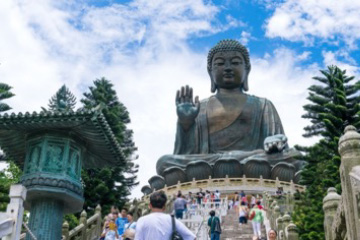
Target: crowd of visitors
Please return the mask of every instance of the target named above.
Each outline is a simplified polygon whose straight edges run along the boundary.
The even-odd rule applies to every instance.
[[[198,192],[194,194],[190,191],[187,195],[183,195],[180,190],[176,196],[174,202],[174,215],[165,214],[165,209],[167,197],[163,191],[156,192],[151,194],[149,206],[151,213],[138,219],[138,223],[134,221],[134,214],[123,207],[119,213],[119,208],[111,207],[111,213],[107,215],[100,240],[136,240],[159,239],[177,239],[176,236],[180,236],[186,240],[191,240],[195,239],[195,235],[178,219],[182,219],[185,213],[193,214],[196,209],[207,204],[213,209],[219,207],[221,202],[221,196],[218,190],[214,192],[204,191],[200,188]],[[250,220],[252,225],[254,235],[252,239],[262,239],[261,227],[264,220],[264,209],[262,205],[262,195],[255,196],[250,194],[246,195],[244,191],[235,192],[235,194],[228,200],[229,204],[229,209],[233,209],[239,215],[239,229]],[[211,240],[219,240],[221,233],[221,219],[217,216],[215,211],[211,209],[207,223]],[[276,240],[278,234],[274,229],[268,232],[268,240]]]
[[[136,223],[133,218],[133,213],[128,211],[128,209],[124,208],[122,209],[120,213],[117,207],[113,206],[111,209],[111,213],[107,215],[104,225],[100,240],[133,240],[135,235]]]
[[[175,217],[178,219],[183,219],[184,213],[189,213],[190,215],[194,215],[195,211],[199,205],[211,204],[210,205],[210,207],[215,206],[217,209],[219,206],[221,201],[220,194],[220,193],[217,189],[215,192],[211,192],[207,190],[204,192],[200,187],[199,192],[198,192],[194,194],[192,192],[188,192],[187,196],[186,196],[179,191],[175,197],[174,206]]]

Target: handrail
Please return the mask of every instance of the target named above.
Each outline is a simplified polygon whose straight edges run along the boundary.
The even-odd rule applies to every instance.
[[[163,188],[155,191],[163,191],[170,195],[176,193],[177,191],[192,190],[192,191],[199,188],[205,188],[211,190],[221,190],[230,191],[237,190],[240,185],[244,191],[247,186],[250,190],[254,190],[259,192],[270,191],[275,192],[278,187],[283,187],[284,191],[294,193],[298,191],[302,192],[305,191],[306,187],[302,185],[296,184],[291,180],[290,182],[280,181],[277,177],[276,180],[270,179],[263,179],[261,175],[260,178],[248,178],[244,175],[243,177],[239,178],[231,178],[227,177],[223,178],[212,178],[210,175],[208,179],[197,180],[193,179],[192,181],[185,182],[170,186],[166,186]],[[145,196],[143,196],[143,200],[147,200],[149,198],[149,194]],[[257,186],[260,189],[256,190]]]
[[[200,233],[200,231],[203,225],[204,225],[204,221],[202,221],[199,226],[195,234],[196,238],[198,238]]]
[[[81,223],[82,224],[80,224],[73,229],[69,232],[69,237],[71,237],[75,235],[76,235],[81,232],[85,225]]]

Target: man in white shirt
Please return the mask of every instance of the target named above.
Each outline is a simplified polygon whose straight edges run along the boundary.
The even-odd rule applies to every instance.
[[[164,213],[167,199],[166,194],[162,191],[153,193],[150,197],[150,202],[149,206],[151,210],[151,213],[147,215],[140,218],[137,223],[136,229],[135,240],[170,240],[171,235],[173,231],[172,226],[172,217],[168,214]],[[194,240],[195,236],[183,223],[175,219],[175,226],[178,233],[182,236],[184,240]]]

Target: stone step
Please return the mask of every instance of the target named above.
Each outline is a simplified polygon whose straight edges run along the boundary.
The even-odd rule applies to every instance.
[[[238,239],[248,240],[252,240],[253,236],[253,233],[251,221],[247,221],[249,222],[240,226],[239,225],[238,219],[238,215],[235,210],[231,209],[226,216],[222,218],[222,230],[221,239],[225,240]],[[265,236],[266,236],[265,229],[266,228],[262,227],[262,236],[264,240],[266,239]]]

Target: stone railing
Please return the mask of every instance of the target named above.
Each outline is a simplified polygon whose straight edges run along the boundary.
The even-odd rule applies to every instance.
[[[266,212],[264,222],[267,233],[271,229],[278,231],[278,240],[298,240],[299,237],[296,225],[291,221],[291,215],[293,211],[294,205],[295,204],[293,195],[290,191],[286,194],[278,195],[272,195],[268,193],[264,193],[264,207]]]
[[[213,192],[218,189],[222,193],[232,193],[239,190],[239,189],[256,194],[257,193],[261,194],[265,191],[266,192],[275,192],[280,186],[284,192],[289,192],[294,193],[297,191],[302,192],[305,190],[305,186],[300,185],[296,184],[292,181],[288,182],[284,181],[281,181],[277,178],[276,180],[268,179],[263,179],[260,175],[260,178],[247,178],[245,175],[241,178],[213,178],[209,177],[209,179],[197,180],[193,179],[193,181],[182,183],[178,182],[178,184],[168,187],[166,186],[160,190],[164,191],[166,194],[171,196],[175,194],[179,191],[181,191],[185,193],[190,192],[197,192],[199,188],[205,189]],[[149,194],[143,197],[144,200],[148,199],[150,192]]]
[[[87,213],[84,211],[81,213],[79,221],[80,224],[76,227],[70,231],[69,230],[69,224],[65,221],[62,227],[62,233],[63,237],[62,240],[90,240],[97,239],[100,237],[102,228],[102,222],[101,209],[100,205],[98,205],[95,210],[95,214],[88,219],[87,218]]]
[[[7,211],[3,213],[0,213],[0,237],[4,240],[16,240],[20,239],[20,235],[22,227],[24,210],[23,203],[26,197],[26,189],[24,186],[17,184],[19,185],[12,185],[10,189],[9,198],[10,196],[10,202],[7,207]]]
[[[342,191],[342,196],[338,195],[335,188],[329,188],[328,192],[323,201],[323,208],[325,217],[324,222],[325,234],[326,240],[340,240],[348,239],[346,240],[360,239],[360,135],[354,126],[346,126],[344,135],[339,139],[339,152],[341,156],[340,175]]]

